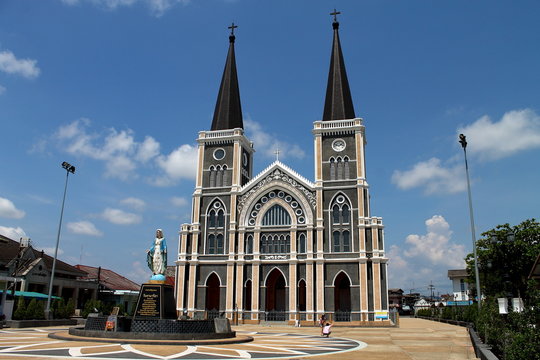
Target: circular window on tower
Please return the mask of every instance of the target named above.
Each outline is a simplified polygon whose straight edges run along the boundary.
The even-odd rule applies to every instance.
[[[336,152],[340,152],[344,150],[346,148],[346,144],[344,140],[342,139],[335,139],[332,143],[332,147]]]
[[[225,150],[221,148],[217,148],[213,153],[213,155],[214,159],[218,160],[222,160],[225,156]]]

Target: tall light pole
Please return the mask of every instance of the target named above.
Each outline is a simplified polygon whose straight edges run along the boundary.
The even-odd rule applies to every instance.
[[[66,171],[66,176],[65,185],[62,203],[61,210],[60,219],[58,228],[56,244],[53,261],[52,269],[50,278],[48,295],[46,308],[45,311],[46,318],[50,320],[50,309],[51,301],[55,271],[58,249],[62,222],[67,188],[69,173],[75,174],[75,166],[72,165],[64,161],[61,165]]]
[[[464,151],[465,166],[466,172],[468,193],[469,209],[470,215],[471,231],[473,247],[475,274],[476,285],[478,300],[478,308],[481,309],[482,295],[480,285],[476,245],[475,228],[473,212],[471,191],[470,184],[468,166],[466,150],[467,145],[466,136],[463,134],[459,134],[459,141]]]

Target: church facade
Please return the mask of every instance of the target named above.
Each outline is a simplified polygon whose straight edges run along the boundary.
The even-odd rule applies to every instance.
[[[366,144],[363,120],[355,115],[339,38],[339,23],[333,19],[333,41],[327,89],[322,120],[313,122],[315,165],[314,180],[308,180],[278,160],[257,175],[253,175],[253,158],[256,145],[247,138],[244,132],[234,49],[235,35],[231,33],[227,58],[210,131],[200,131],[198,138],[198,166],[192,206],[192,223],[181,225],[176,273],[177,311],[196,318],[222,316],[244,323],[257,323],[261,321],[300,321],[311,325],[323,314],[332,321],[352,324],[388,320],[387,275],[387,260],[384,245],[384,229],[382,218],[371,215],[364,150]]]

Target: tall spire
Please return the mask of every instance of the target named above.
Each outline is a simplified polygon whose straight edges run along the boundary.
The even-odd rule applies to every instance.
[[[334,8],[334,12],[329,14],[334,16],[334,20],[332,25],[334,32],[331,58],[323,116],[322,120],[334,120],[351,119],[355,118],[354,109],[350,90],[345,68],[338,31],[339,27],[339,23],[336,18],[339,13]]]
[[[237,74],[234,47],[235,38],[234,33],[234,29],[238,27],[233,23],[228,28],[232,30],[229,39],[230,43],[225,66],[217,99],[211,130],[222,130],[238,128],[243,128],[243,122]]]

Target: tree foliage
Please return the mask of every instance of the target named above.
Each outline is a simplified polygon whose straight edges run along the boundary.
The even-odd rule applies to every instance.
[[[534,219],[529,219],[516,226],[512,226],[508,224],[499,225],[494,229],[488,230],[482,234],[482,238],[477,241],[477,254],[482,294],[487,297],[496,297],[512,295],[514,297],[523,297],[527,302],[527,280],[531,269],[540,251],[540,223]],[[467,255],[466,260],[470,283],[475,285],[474,257],[471,253]]]

